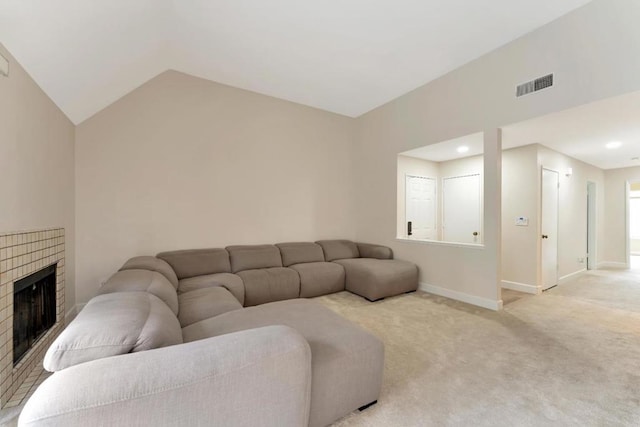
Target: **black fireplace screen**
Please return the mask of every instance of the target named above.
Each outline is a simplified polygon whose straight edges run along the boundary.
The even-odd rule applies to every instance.
[[[14,366],[33,345],[48,329],[54,325],[56,317],[56,265],[52,265],[14,283],[13,351],[13,360]]]

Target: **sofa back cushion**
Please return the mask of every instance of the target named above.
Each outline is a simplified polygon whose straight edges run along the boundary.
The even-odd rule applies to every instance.
[[[77,364],[111,356],[183,343],[180,324],[175,314],[157,296],[144,292],[118,292],[96,296],[90,301],[70,324],[58,337],[49,348],[45,356],[43,364],[45,369],[51,372],[58,371]]]
[[[287,243],[282,243],[276,244],[280,251],[282,259],[283,266],[288,267],[294,264],[316,262],[324,262],[325,260],[322,247],[315,243],[309,242],[291,242]]]
[[[209,249],[203,249],[183,250],[159,253],[157,257],[166,261],[172,267],[176,274],[178,279],[181,279],[210,274],[223,273],[230,273],[231,269],[228,252],[224,249],[218,248],[211,248]]]
[[[252,269],[243,271],[236,273],[242,278],[245,288],[245,298],[244,305],[245,307],[263,304],[281,300],[300,298],[300,278],[298,273],[293,269],[282,267],[274,267],[272,268]]]
[[[203,288],[180,294],[179,299],[181,309],[178,318],[183,328],[191,324],[234,310],[243,309],[242,305],[227,289],[221,286],[215,286],[213,287]]]
[[[226,248],[229,254],[232,272],[234,273],[247,270],[265,268],[278,267],[282,267],[282,260],[280,250],[275,245],[241,245],[239,246],[229,246]]]
[[[129,259],[119,270],[136,270],[140,269],[145,270],[155,271],[163,275],[177,290],[178,286],[178,279],[172,267],[165,261],[153,256],[140,256]]]
[[[112,275],[102,287],[98,291],[99,294],[105,294],[117,292],[148,292],[158,297],[177,315],[179,310],[177,291],[169,281],[161,274],[155,271],[143,270],[132,270],[119,271]]]
[[[326,261],[331,261],[339,259],[358,258],[360,257],[357,245],[353,242],[348,240],[324,240],[315,242],[322,247]]]

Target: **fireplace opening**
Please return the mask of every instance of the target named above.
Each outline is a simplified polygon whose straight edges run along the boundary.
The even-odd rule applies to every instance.
[[[36,272],[14,283],[13,349],[13,364],[17,364],[20,360],[45,332],[55,324],[56,314],[56,265],[54,264]]]

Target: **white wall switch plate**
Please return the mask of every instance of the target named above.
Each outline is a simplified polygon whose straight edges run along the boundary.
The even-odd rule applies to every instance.
[[[518,226],[528,226],[529,221],[527,217],[517,217],[515,220],[515,225]]]

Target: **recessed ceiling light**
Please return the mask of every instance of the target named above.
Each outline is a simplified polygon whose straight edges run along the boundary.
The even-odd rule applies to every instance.
[[[614,149],[619,148],[622,144],[621,142],[617,141],[613,141],[608,143],[604,146],[608,149]]]
[[[467,146],[461,146],[456,149],[456,151],[459,153],[465,153],[469,151],[469,147]]]

